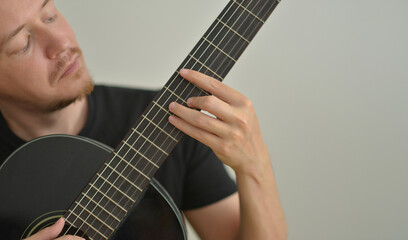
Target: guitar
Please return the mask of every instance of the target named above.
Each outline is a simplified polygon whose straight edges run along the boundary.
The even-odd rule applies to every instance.
[[[189,68],[203,73],[222,81],[280,1],[276,0],[231,0],[196,45],[117,147],[113,150],[93,140],[81,137],[65,135],[51,135],[32,140],[15,151],[0,167],[0,239],[23,239],[54,223],[59,217],[64,217],[66,224],[61,234],[81,236],[88,239],[187,239],[181,214],[163,187],[154,179],[154,175],[184,134],[167,121],[169,116],[168,105],[172,102],[177,102],[186,106],[187,99],[193,96],[203,96],[209,94],[186,81],[179,74],[180,68]],[[128,229],[124,234],[122,229]]]

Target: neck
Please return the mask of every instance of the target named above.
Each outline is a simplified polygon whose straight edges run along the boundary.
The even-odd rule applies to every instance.
[[[28,141],[41,136],[52,134],[64,134],[77,135],[84,126],[87,118],[88,109],[87,98],[84,97],[64,108],[60,110],[49,113],[29,112],[26,110],[13,107],[1,106],[1,111],[10,128],[17,136],[26,141]]]

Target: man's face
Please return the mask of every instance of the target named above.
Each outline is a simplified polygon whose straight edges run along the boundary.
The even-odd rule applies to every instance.
[[[67,21],[56,8],[53,0],[0,0],[0,107],[5,104],[29,110],[49,112],[63,107],[88,94],[93,88],[86,66],[74,33]]]

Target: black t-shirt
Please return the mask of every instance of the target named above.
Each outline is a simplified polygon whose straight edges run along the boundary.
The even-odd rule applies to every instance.
[[[168,192],[180,210],[187,210],[202,207],[222,199],[237,191],[235,184],[228,176],[222,164],[215,155],[209,148],[188,136],[184,136],[155,175],[155,177]],[[89,103],[89,111],[87,121],[79,135],[96,140],[113,148],[117,146],[136,121],[153,98],[157,92],[151,91],[125,88],[101,86],[96,86],[92,94],[88,97]],[[0,113],[0,165],[16,149],[25,142],[15,135],[8,127],[6,122]]]

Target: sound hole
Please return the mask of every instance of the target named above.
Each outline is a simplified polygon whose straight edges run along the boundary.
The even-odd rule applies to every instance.
[[[46,213],[42,215],[33,221],[25,230],[21,237],[21,239],[27,238],[42,230],[43,229],[52,225],[60,218],[64,215],[66,211],[64,210],[56,210],[58,211],[54,211]]]

